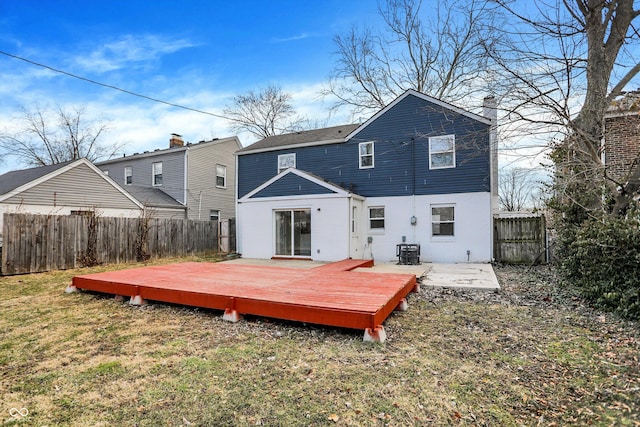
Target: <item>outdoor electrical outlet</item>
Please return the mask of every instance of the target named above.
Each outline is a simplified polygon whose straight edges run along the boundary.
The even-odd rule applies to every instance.
[[[368,236],[367,240],[368,244],[371,244],[373,240],[374,239],[370,236]]]

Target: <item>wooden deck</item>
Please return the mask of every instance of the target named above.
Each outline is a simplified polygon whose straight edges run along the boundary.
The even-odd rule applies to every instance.
[[[131,297],[131,303],[142,303],[146,300],[150,300],[223,310],[225,319],[237,322],[243,314],[254,315],[333,326],[365,330],[365,340],[385,341],[383,322],[395,308],[406,307],[406,295],[416,288],[416,275],[361,272],[350,271],[360,267],[371,267],[374,261],[349,259],[310,269],[289,268],[273,266],[244,265],[228,263],[184,263],[138,268],[73,277],[71,290],[75,288]]]

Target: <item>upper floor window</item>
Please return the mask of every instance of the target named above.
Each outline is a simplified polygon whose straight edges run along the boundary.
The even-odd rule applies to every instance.
[[[296,168],[296,153],[288,153],[284,154],[278,155],[278,174],[285,170],[289,168]]]
[[[364,142],[359,144],[359,169],[368,168],[374,168],[374,142]]]
[[[154,162],[156,163],[152,163],[152,185],[155,186],[161,186],[163,183],[163,171],[162,162]]]
[[[385,226],[385,211],[384,207],[369,207],[369,228],[374,229],[383,230]]]
[[[216,186],[220,188],[226,188],[226,166],[217,164],[216,167]]]
[[[132,167],[125,167],[124,170],[124,181],[125,185],[131,185],[132,183]]]
[[[450,168],[455,167],[455,135],[442,135],[444,136],[429,137],[429,169]]]
[[[455,222],[455,207],[450,205],[446,206],[437,206],[431,205],[432,236],[454,236]]]

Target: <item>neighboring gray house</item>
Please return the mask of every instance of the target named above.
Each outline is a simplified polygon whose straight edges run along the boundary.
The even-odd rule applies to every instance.
[[[98,163],[98,167],[153,212],[153,217],[186,218],[198,220],[215,220],[235,217],[235,161],[234,152],[241,148],[240,141],[235,137],[200,142],[196,144],[185,143],[180,135],[173,134],[168,149],[157,149],[153,151],[121,157]]]
[[[13,171],[0,175],[0,235],[2,231],[3,213],[23,213],[57,215],[66,215],[93,210],[102,216],[140,217],[144,206],[85,158],[59,164]]]

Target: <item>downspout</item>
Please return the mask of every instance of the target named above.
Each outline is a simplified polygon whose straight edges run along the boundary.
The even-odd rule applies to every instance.
[[[186,214],[187,219],[189,219],[189,210],[188,191],[189,187],[188,172],[188,161],[189,147],[185,148],[184,165],[184,176],[183,181],[184,185],[183,194],[183,198],[185,206],[187,207]],[[200,219],[199,214],[197,219]]]
[[[240,254],[242,253],[241,242],[242,242],[241,235],[241,222],[239,219],[239,181],[238,179],[239,175],[239,155],[236,153],[234,153],[235,168],[234,175],[235,180],[234,184],[235,200],[235,216],[236,238],[236,253]]]
[[[415,143],[416,145],[415,137],[411,137],[412,149],[412,216],[416,218],[416,150]],[[412,242],[416,244],[416,225],[412,223]]]

